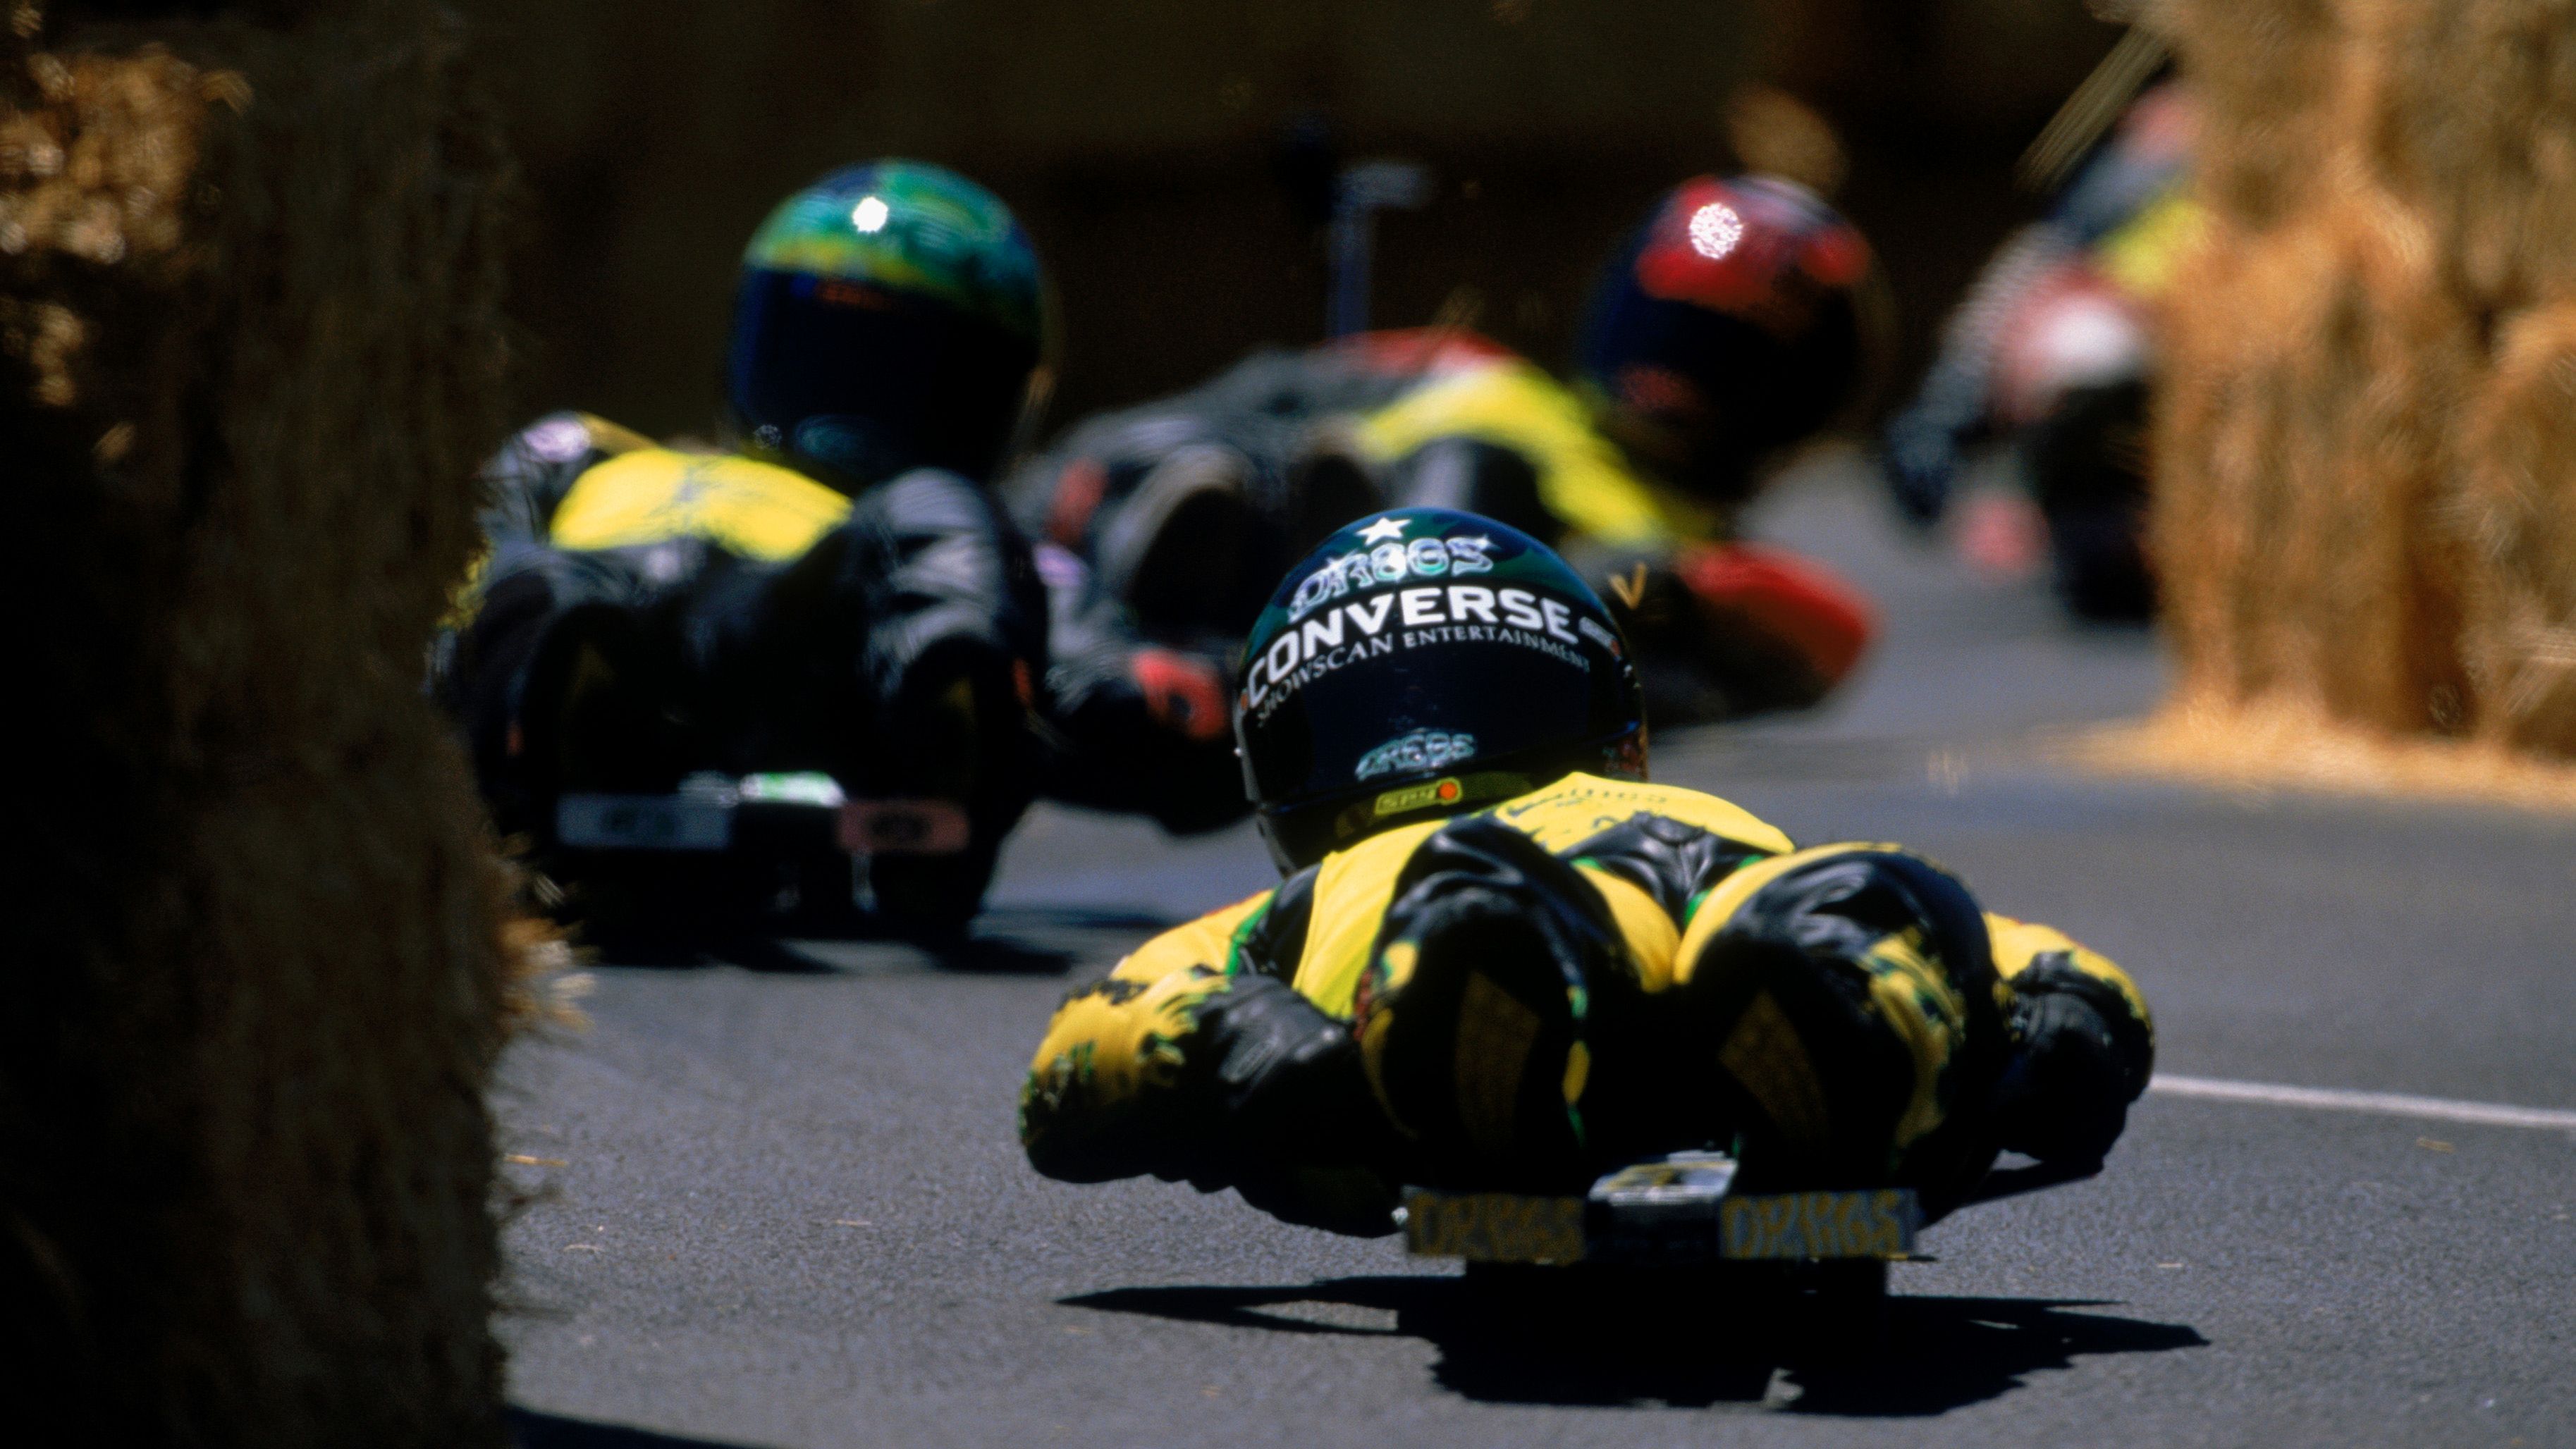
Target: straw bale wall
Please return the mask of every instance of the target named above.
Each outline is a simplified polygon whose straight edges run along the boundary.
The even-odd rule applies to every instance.
[[[2576,137],[2576,0],[2172,0],[2152,13],[2172,38],[2203,109],[2199,194],[2213,225],[2168,302],[2152,537],[2185,699],[2198,709],[2287,702],[2350,727],[2471,737],[2528,751],[2576,756],[2576,710],[2562,657],[2576,663],[2576,450]]]
[[[500,149],[455,68],[456,36],[413,0],[271,3],[228,14],[204,4],[115,5],[112,20],[14,6],[0,44],[0,408],[19,735],[10,790],[8,1009],[0,1012],[0,1358],[44,1400],[16,1399],[12,1427],[76,1422],[82,1443],[497,1444],[500,1357],[487,1325],[497,1258],[487,1080],[510,1014],[520,945],[463,763],[416,683],[430,629],[472,545],[471,460],[497,429]]]
[[[2534,309],[2515,320],[2502,337],[2496,367],[2470,402],[2460,514],[2473,562],[2468,572],[2466,662],[2487,708],[2487,726],[2498,739],[2519,747],[2576,756],[2576,302]]]
[[[2568,0],[2379,0],[2358,9],[2355,27],[2367,37],[2356,63],[2359,143],[2368,165],[2435,230],[2448,279],[2471,310],[2513,309],[2576,290],[2576,4]]]
[[[2237,697],[2284,690],[2314,697],[2343,718],[2384,728],[2421,730],[2456,723],[2465,699],[2451,637],[2457,628],[2437,511],[2446,442],[2433,401],[2454,395],[2474,363],[2474,338],[2432,289],[2419,232],[2381,198],[2359,196],[2265,232],[2226,230],[2208,244],[2178,289],[2196,300],[2173,319],[2163,427],[2198,446],[2197,467],[2165,479],[2153,523],[2157,553],[2168,562],[2167,619],[2188,676]]]
[[[2341,12],[2345,0],[2167,0],[2163,23],[2175,32],[2202,117],[2197,159],[2204,194],[2216,210],[2257,227],[2274,224],[2297,210],[2343,159],[2340,115],[2351,88],[2349,35]]]

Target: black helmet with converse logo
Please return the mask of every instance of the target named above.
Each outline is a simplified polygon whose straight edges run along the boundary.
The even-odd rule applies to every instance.
[[[1643,778],[1646,728],[1639,674],[1618,625],[1596,595],[1558,555],[1525,533],[1477,515],[1440,508],[1410,508],[1369,515],[1337,531],[1284,579],[1249,634],[1235,716],[1247,782],[1263,831],[1284,870],[1302,867],[1383,829],[1496,804],[1578,770]]]

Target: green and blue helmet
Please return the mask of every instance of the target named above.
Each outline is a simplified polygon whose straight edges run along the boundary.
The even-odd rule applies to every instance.
[[[885,159],[838,170],[783,201],[753,235],[744,255],[725,378],[730,420],[747,444],[853,492],[913,467],[936,466],[982,481],[998,465],[1018,428],[1052,338],[1049,298],[1035,249],[1010,210],[990,192],[943,167]]]
[[[1551,549],[1518,530],[1477,515],[1443,508],[1408,508],[1370,515],[1335,532],[1278,587],[1248,638],[1234,721],[1258,822],[1283,870],[1299,868],[1387,828],[1500,803],[1579,770],[1643,779],[1646,723],[1640,675],[1618,624],[1589,586]]]

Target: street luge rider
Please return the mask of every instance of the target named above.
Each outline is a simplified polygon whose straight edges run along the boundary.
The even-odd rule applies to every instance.
[[[1064,779],[1084,786],[1084,803],[1155,811],[1152,781],[1084,767],[1082,755],[1161,735],[1225,768],[1223,687],[1213,670],[1141,649],[1080,575],[1044,577],[984,486],[1030,422],[1051,344],[1050,300],[1031,241],[1000,200],[937,166],[891,160],[841,169],[783,201],[752,237],[744,256],[726,365],[722,452],[673,449],[587,414],[556,413],[523,430],[487,465],[489,557],[465,599],[471,617],[444,644],[437,688],[465,724],[480,780],[502,828],[550,843],[553,801],[565,791],[668,792],[693,773],[827,773],[854,799],[898,800],[932,817],[924,849],[877,856],[869,876],[881,912],[924,926],[951,926],[975,911],[1003,839],[1034,793]]]
[[[1462,327],[1366,333],[1299,352],[1261,351],[1193,391],[1088,421],[1016,471],[1004,488],[1024,529],[1087,558],[1151,630],[1236,642],[1263,602],[1262,584],[1331,528],[1379,504],[1457,507],[1503,521],[1561,551],[1612,603],[1633,644],[1659,719],[1733,717],[1818,703],[1851,673],[1869,645],[1873,612],[1865,596],[1814,561],[1742,538],[1741,517],[1782,453],[1826,428],[1858,393],[1880,350],[1870,249],[1857,231],[1815,194],[1785,179],[1696,177],[1667,192],[1603,267],[1588,306],[1571,382]]]
[[[1045,1175],[1079,1183],[1147,1174],[1240,1194],[1281,1219],[1359,1235],[1388,1232],[1400,1186],[1578,1193],[1598,1174],[1667,1151],[1714,1146],[1739,1153],[1745,1189],[1913,1186],[1933,1217],[1961,1203],[2003,1149],[2074,1169],[2100,1161],[2150,1074],[2153,1028],[2138,990],[2115,965],[2050,928],[1988,913],[1947,870],[1896,845],[1845,842],[1805,848],[1724,799],[1648,782],[1640,690],[1626,642],[1593,592],[1544,545],[1486,518],[1440,509],[1403,509],[1351,524],[1289,575],[1252,631],[1235,720],[1260,824],[1285,875],[1280,885],[1156,937],[1061,1006],[1035,1055],[1019,1113],[1028,1158]]]
[[[2047,216],[2008,237],[1948,320],[1941,350],[1914,398],[1887,426],[1881,461],[1904,515],[1927,529],[1942,518],[1974,442],[2009,438],[2017,472],[2045,523],[2059,597],[2081,618],[2139,620],[2151,614],[2156,590],[2145,546],[2148,480],[2145,440],[2160,301],[2206,230],[2207,218],[2191,186],[2192,110],[2184,88],[2169,80],[2140,96],[2052,203]]]

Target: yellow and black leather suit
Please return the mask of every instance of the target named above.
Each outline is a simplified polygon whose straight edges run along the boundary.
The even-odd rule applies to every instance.
[[[1043,568],[984,488],[955,473],[918,468],[851,496],[790,468],[744,455],[671,449],[591,415],[567,412],[545,417],[512,438],[485,468],[487,556],[469,590],[440,675],[469,728],[486,785],[503,804],[523,793],[511,760],[526,663],[549,624],[576,610],[615,619],[663,686],[651,716],[680,719],[700,737],[678,751],[705,768],[832,770],[847,783],[894,795],[915,793],[919,779],[849,779],[899,755],[868,722],[915,711],[908,695],[965,669],[1012,738],[993,744],[985,773],[1029,777],[980,787],[979,827],[1006,831],[1031,787],[1100,808],[1142,811],[1179,830],[1221,823],[1242,811],[1232,754],[1185,714],[1192,705],[1222,726],[1222,694],[1169,681],[1078,567]]]
[[[1061,1006],[1036,1053],[1020,1104],[1021,1139],[1040,1172],[1074,1182],[1149,1174],[1226,1188],[1285,1219],[1353,1233],[1382,1232],[1402,1183],[1567,1191],[1637,1157],[1708,1144],[1739,1151],[1748,1183],[1915,1186],[1935,1215],[1960,1202],[2004,1147],[2080,1164],[2107,1149],[2151,1070],[2152,1026],[2139,991],[2115,965],[2050,928],[1983,912],[1953,876],[1896,846],[1845,843],[1800,849],[1778,830],[1723,800],[1689,790],[1578,774],[1494,808],[1379,834],[1252,897],[1156,937]]]
[[[1589,408],[1572,391],[1527,360],[1499,352],[1421,373],[1400,395],[1358,416],[1352,437],[1364,454],[1384,469],[1398,472],[1425,449],[1452,442],[1476,443],[1509,453],[1528,469],[1545,520],[1526,532],[1572,544],[1624,550],[1664,551],[1686,543],[1720,540],[1734,532],[1727,509],[1657,481],[1637,468],[1598,430]]]
[[[1164,461],[1214,446],[1242,459],[1257,537],[1288,536],[1285,553],[1253,551],[1241,573],[1254,583],[1229,613],[1191,621],[1216,637],[1238,638],[1266,598],[1258,582],[1275,578],[1311,540],[1290,520],[1304,517],[1315,479],[1341,475],[1318,458],[1346,453],[1392,506],[1442,506],[1493,517],[1559,549],[1610,604],[1639,653],[1657,719],[1726,718],[1817,703],[1854,669],[1873,636],[1873,609],[1859,592],[1811,561],[1736,538],[1741,493],[1701,497],[1642,468],[1600,427],[1585,400],[1532,363],[1470,333],[1444,329],[1371,333],[1296,353],[1261,351],[1191,392],[1087,421],[1005,485],[1024,528],[1118,571],[1110,558],[1127,509]],[[1754,458],[1744,458],[1743,490],[1752,488]]]
[[[1868,647],[1874,628],[1872,607],[1856,589],[1813,562],[1738,537],[1740,505],[1757,488],[1756,457],[1746,456],[1723,490],[1697,495],[1643,470],[1603,429],[1585,400],[1525,359],[1498,352],[1425,369],[1400,395],[1355,418],[1350,437],[1386,480],[1394,504],[1454,507],[1495,517],[1559,548],[1610,605],[1639,652],[1655,717],[1667,720],[1721,718],[1816,704],[1849,674]],[[1378,346],[1399,353],[1426,344],[1395,333]]]
[[[437,672],[440,689],[466,724],[480,774],[506,829],[537,828],[556,789],[667,790],[690,771],[826,771],[861,795],[944,794],[966,803],[981,845],[1007,830],[1028,799],[1024,712],[1045,657],[1046,603],[1025,549],[981,489],[957,475],[917,469],[852,497],[787,467],[736,454],[672,450],[593,416],[562,412],[516,434],[485,468],[487,555],[469,586]],[[950,749],[948,789],[874,775],[891,758],[928,773],[925,754],[890,744],[908,728],[934,754],[953,717],[968,706],[983,722],[971,757]],[[586,697],[619,700],[610,723],[588,731],[530,694],[557,685],[577,693],[596,680]],[[567,681],[536,679],[549,652],[580,656]]]

